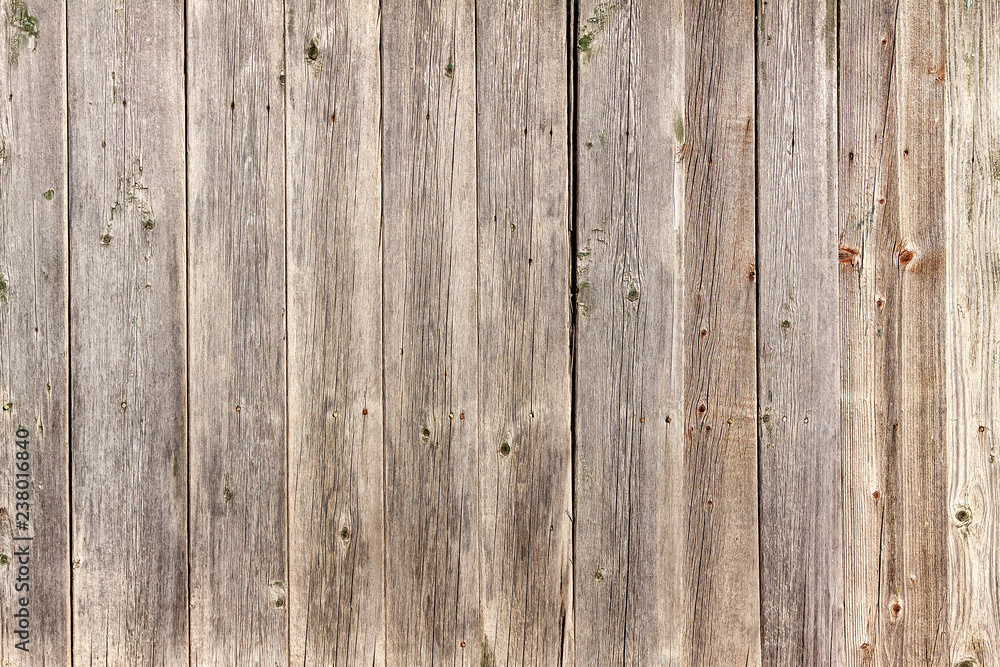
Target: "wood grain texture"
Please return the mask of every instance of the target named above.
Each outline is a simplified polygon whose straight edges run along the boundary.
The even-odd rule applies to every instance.
[[[726,0],[717,4],[686,2],[685,123],[684,329],[685,397],[681,419],[685,451],[685,487],[690,500],[687,522],[686,575],[692,598],[687,611],[689,664],[761,664],[757,499],[756,350],[755,186],[754,13],[751,3]]]
[[[22,3],[4,3],[0,17],[0,249],[0,490],[0,665],[66,665],[70,659],[68,420],[68,253],[67,224],[65,3]],[[31,623],[28,652],[20,650],[15,618],[21,597],[27,597]],[[30,543],[28,590],[16,590],[23,563],[15,552]],[[18,477],[18,464],[27,462],[29,478]],[[27,512],[27,529],[18,526],[18,512]],[[19,480],[27,480],[28,489],[18,489]],[[30,542],[15,539],[34,536]]]
[[[996,411],[1000,401],[1000,363],[995,352],[999,324],[995,309],[1000,290],[1000,239],[994,225],[1000,210],[1000,45],[995,37],[1000,29],[1000,8],[994,3],[948,3],[947,12],[946,182],[947,186],[947,289],[946,304],[949,417],[948,422],[949,602],[948,632],[951,664],[990,665],[1000,660],[1000,605],[996,593],[1000,586],[1000,543],[998,537],[1000,502],[996,432],[998,427]]]
[[[286,392],[285,289],[283,4],[275,0],[261,0],[232,4],[198,0],[187,3],[187,53],[198,55],[187,60],[189,240],[190,570],[191,665],[275,665],[288,663],[286,491]]]
[[[479,477],[483,568],[481,572],[480,601],[485,636],[479,648],[482,664],[572,664],[572,453],[570,433],[569,295],[570,275],[568,177],[567,10],[565,3],[547,0],[531,4],[501,0],[477,5],[477,20],[478,320],[478,403]]]
[[[946,255],[944,227],[944,22],[943,4],[892,3],[852,3],[841,6],[840,161],[842,202],[840,247],[843,410],[842,415],[845,509],[845,592],[846,646],[850,664],[939,664],[948,654],[947,552],[945,338],[944,321],[933,312],[944,302]]]
[[[693,595],[686,585],[685,526],[691,498],[685,487],[683,414],[684,392],[683,308],[684,304],[684,31],[683,2],[582,3],[577,30],[577,134],[575,141],[577,216],[575,375],[577,446],[575,472],[575,598],[578,663],[589,665],[630,664],[686,664],[691,648],[684,621]]]
[[[289,593],[291,665],[385,665],[383,466],[381,165],[380,145],[379,10],[378,2],[286,2],[287,143],[289,418]]]
[[[942,664],[949,654],[947,581],[949,516],[947,509],[947,466],[945,361],[946,326],[939,310],[946,297],[945,166],[945,94],[944,3],[900,0],[895,58],[899,131],[896,153],[899,161],[899,233],[895,254],[899,275],[899,313],[901,320],[896,346],[898,364],[893,373],[901,381],[900,418],[889,455],[898,461],[897,480],[887,495],[898,494],[899,559],[889,565],[883,580],[891,614],[882,617],[895,627],[883,630],[890,646],[899,639],[898,658],[906,664]]]
[[[883,556],[894,553],[897,545],[894,518],[899,498],[888,493],[896,464],[889,459],[892,425],[899,422],[899,381],[891,371],[895,352],[890,343],[898,326],[898,271],[893,257],[899,228],[897,160],[895,151],[897,132],[894,68],[896,45],[896,2],[842,2],[840,23],[839,124],[840,144],[838,160],[840,180],[839,241],[841,366],[841,428],[844,514],[845,638],[846,664],[853,665],[883,664],[886,656],[881,629],[886,617],[891,617],[891,603],[882,600]]]
[[[74,4],[68,13],[69,34],[70,228],[71,267],[72,387],[73,579],[74,659],[86,665],[185,664],[188,651],[187,602],[187,497],[185,204],[184,171],[183,2],[172,2],[148,16],[137,3],[116,4],[98,0]]]
[[[480,499],[479,323],[477,290],[476,49],[475,1],[459,0],[433,5],[395,0],[383,4],[383,89],[388,92],[383,111],[385,358],[387,567],[387,664],[482,664],[484,628],[480,611],[482,517]],[[492,463],[498,455],[491,451],[484,461]]]
[[[758,186],[758,383],[759,399],[762,662],[768,665],[842,665],[844,661],[840,423],[840,398],[838,309],[837,130],[837,3],[772,1],[760,6],[757,40]]]

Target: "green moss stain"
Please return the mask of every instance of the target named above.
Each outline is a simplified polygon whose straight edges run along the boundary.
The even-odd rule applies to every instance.
[[[52,200],[54,196],[54,190],[52,189],[48,189],[50,190],[46,190],[43,194],[43,197],[47,200]]]
[[[10,64],[16,65],[19,58],[21,47],[27,45],[30,51],[35,51],[35,42],[39,36],[38,23],[37,17],[31,15],[23,0],[11,0],[8,13],[8,23],[13,29],[9,42],[10,51],[9,56]]]
[[[683,145],[684,141],[684,123],[682,115],[678,115],[675,119],[675,123],[674,127],[675,131],[675,136],[678,143]]]
[[[315,39],[311,39],[305,49],[306,60],[311,64],[316,62],[321,54]]]
[[[9,560],[7,555],[5,554],[0,554],[0,565],[4,565],[8,564]]]
[[[837,8],[838,4],[837,0],[827,0],[826,5],[826,14],[823,32],[825,40],[826,64],[829,68],[835,65],[837,54],[837,34],[838,12]]]
[[[0,303],[6,303],[8,299],[8,284],[4,276],[0,275]]]
[[[480,667],[491,667],[493,664],[492,656],[486,639],[484,639],[482,643],[482,651],[480,663]]]
[[[445,77],[452,78],[454,74],[454,65],[452,56],[449,56],[449,59],[445,67],[444,71]]]
[[[592,16],[586,19],[580,30],[580,35],[577,46],[578,50],[583,56],[586,62],[592,54],[595,37],[603,30],[607,23],[611,12],[619,7],[618,2],[605,2],[598,2],[594,8]]]

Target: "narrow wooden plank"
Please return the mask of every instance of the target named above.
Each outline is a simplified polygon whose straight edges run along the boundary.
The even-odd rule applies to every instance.
[[[0,114],[0,406],[0,489],[0,610],[0,665],[68,664],[70,657],[68,423],[68,292],[66,82],[65,2],[34,3],[18,0],[3,4],[0,31],[0,94],[3,104]]]
[[[478,189],[478,404],[479,478],[483,567],[481,572],[480,599],[484,637],[480,647],[481,664],[572,664],[572,478],[570,424],[569,302],[570,268],[568,180],[568,83],[567,4],[553,0],[527,4],[510,0],[478,3],[476,20]]]
[[[685,398],[678,426],[684,429],[685,492],[689,497],[687,528],[686,569],[690,600],[687,616],[689,664],[761,664],[757,492],[757,449],[756,324],[755,209],[754,8],[751,3],[727,0],[717,4],[686,2],[685,132],[684,327]]]
[[[938,664],[949,654],[947,631],[947,550],[945,336],[942,306],[945,297],[944,172],[944,11],[942,3],[842,3],[840,162],[842,200],[840,254],[844,409],[842,427],[844,452],[846,643],[849,664]]]
[[[1000,8],[993,2],[948,3],[946,135],[947,175],[947,325],[949,421],[948,478],[950,612],[948,629],[951,665],[994,665],[1000,658],[1000,604],[995,593],[1000,587],[1000,548],[997,513],[1000,508],[1000,475],[997,460],[997,408],[1000,404],[1000,363],[995,352],[998,322],[995,311],[1000,295],[1000,239],[995,226],[1000,210],[1000,41]]]
[[[946,325],[942,305],[946,297],[945,168],[945,2],[939,1],[899,0],[895,67],[899,85],[896,91],[898,110],[899,209],[900,227],[896,259],[900,277],[898,351],[896,374],[901,379],[900,416],[890,455],[898,460],[898,485],[893,489],[899,497],[900,559],[884,570],[883,583],[890,614],[884,615],[883,636],[899,643],[898,655],[905,664],[943,664],[949,655],[947,570],[950,521],[947,499],[946,389],[945,385]]]
[[[186,353],[183,28],[183,2],[168,2],[149,12],[129,1],[123,5],[97,0],[72,4],[68,13],[69,36],[70,208],[72,366],[73,658],[83,664],[185,664],[188,651],[187,594]]]
[[[379,2],[291,1],[286,2],[287,92],[288,291],[289,393],[289,598],[292,665],[385,665],[382,359],[382,267],[379,40]]]
[[[837,4],[831,1],[789,2],[773,0],[760,6],[757,39],[757,110],[760,120],[758,141],[758,382],[759,402],[762,662],[768,665],[842,665],[844,661],[840,420],[837,157]]]
[[[899,379],[890,375],[890,341],[897,326],[898,273],[893,265],[893,247],[899,231],[894,64],[896,37],[896,2],[842,2],[840,27],[839,122],[840,145],[838,159],[840,183],[839,228],[841,372],[841,436],[843,463],[845,634],[846,665],[881,664],[880,618],[893,612],[881,602],[882,556],[895,550],[895,527],[891,520],[899,499],[888,493],[887,472],[887,442],[900,416],[893,397],[899,394]]]
[[[691,649],[685,621],[693,602],[687,588],[685,550],[690,491],[685,488],[684,461],[684,262],[684,21],[682,0],[666,2],[583,3],[576,32],[578,134],[573,148],[577,167],[577,300],[576,357],[575,600],[578,654],[584,664],[685,664]]]
[[[476,166],[476,6],[474,0],[454,0],[433,5],[394,0],[383,3],[382,53],[385,108],[383,113],[385,288],[386,513],[387,517],[387,664],[482,664],[484,627],[480,613],[481,527],[479,469],[498,460],[494,450],[480,460],[480,385],[477,283]],[[492,382],[507,382],[505,378],[482,376]]]
[[[190,570],[191,665],[270,665],[288,662],[286,491],[286,402],[284,158],[283,2],[271,0],[229,4],[195,0],[187,3],[187,60],[189,234]]]
[[[904,655],[931,665],[947,657],[947,582],[941,574],[947,566],[947,541],[944,361],[945,324],[939,309],[945,295],[944,198],[944,3],[904,3],[900,5],[896,64],[900,85],[897,98],[899,109],[900,238],[898,260],[901,276],[900,303],[906,325],[900,336],[903,423],[899,427],[900,482],[903,536],[901,566],[906,578],[894,604],[905,605],[900,612]]]

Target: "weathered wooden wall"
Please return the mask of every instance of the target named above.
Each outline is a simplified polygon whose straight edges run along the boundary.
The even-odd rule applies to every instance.
[[[996,436],[1000,389],[1000,33],[1000,0],[495,0],[4,0],[0,35],[0,665],[994,665],[1000,658],[1000,476]]]

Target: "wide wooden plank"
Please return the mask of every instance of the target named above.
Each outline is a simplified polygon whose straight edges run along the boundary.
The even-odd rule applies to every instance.
[[[68,437],[68,292],[66,82],[65,2],[36,3],[19,0],[3,4],[0,31],[0,94],[3,104],[0,114],[0,406],[0,608],[0,665],[43,665],[68,664],[70,657],[70,623]]]
[[[689,497],[685,570],[690,599],[685,615],[689,664],[761,664],[757,495],[757,440],[755,209],[754,6],[739,0],[726,0],[714,4],[694,2],[685,3],[685,189],[683,338],[685,395],[678,426],[683,429],[685,492]]]
[[[478,222],[478,399],[479,481],[482,551],[480,599],[484,638],[470,645],[480,653],[481,664],[572,664],[572,451],[570,433],[569,293],[570,277],[568,173],[568,78],[567,7],[564,2],[545,0],[535,3],[500,0],[476,5]]]
[[[947,292],[946,303],[949,418],[948,422],[949,602],[948,632],[951,664],[990,665],[1000,660],[1000,603],[995,592],[1000,589],[1000,474],[997,461],[997,409],[1000,405],[1000,363],[994,350],[998,336],[997,304],[1000,297],[1000,235],[995,228],[1000,210],[1000,40],[1000,7],[995,3],[948,3],[946,131],[947,235]]]
[[[773,0],[760,6],[757,37],[758,187],[758,349],[759,435],[762,661],[768,665],[842,665],[844,648],[841,496],[838,249],[837,191],[837,3],[823,1],[793,2]]]
[[[684,24],[682,0],[609,5],[603,1],[582,3],[576,35],[578,132],[574,142],[577,252],[576,270],[575,401],[576,463],[575,492],[575,609],[577,652],[583,664],[685,664],[691,649],[685,621],[693,600],[686,585],[685,526],[690,500],[684,473],[684,250]]]
[[[944,5],[906,0],[899,3],[849,3],[841,5],[840,144],[841,203],[840,228],[842,373],[845,530],[845,591],[846,647],[849,664],[939,664],[948,655],[947,620],[947,537],[946,458],[945,331],[941,310],[945,295],[944,174]]]
[[[95,0],[71,5],[68,15],[69,55],[70,209],[72,368],[73,655],[83,665],[181,664],[187,661],[187,496],[185,203],[184,170],[183,2],[169,2],[148,13],[131,1],[123,5]]]
[[[284,158],[283,2],[264,0],[232,4],[195,0],[187,3],[187,52],[189,243],[190,558],[191,665],[270,665],[288,662],[286,491],[286,402]]]
[[[478,400],[480,385],[477,282],[476,87],[475,1],[455,0],[434,5],[394,0],[383,3],[382,50],[384,99],[383,122],[385,271],[384,275],[387,564],[387,664],[481,665],[485,627],[480,612],[481,528],[479,469],[481,413]],[[496,462],[497,451],[490,451],[482,462]]]
[[[287,169],[288,214],[289,476],[289,600],[292,665],[385,665],[382,358],[382,259],[380,139],[379,2],[308,2],[293,0],[286,3]]]

